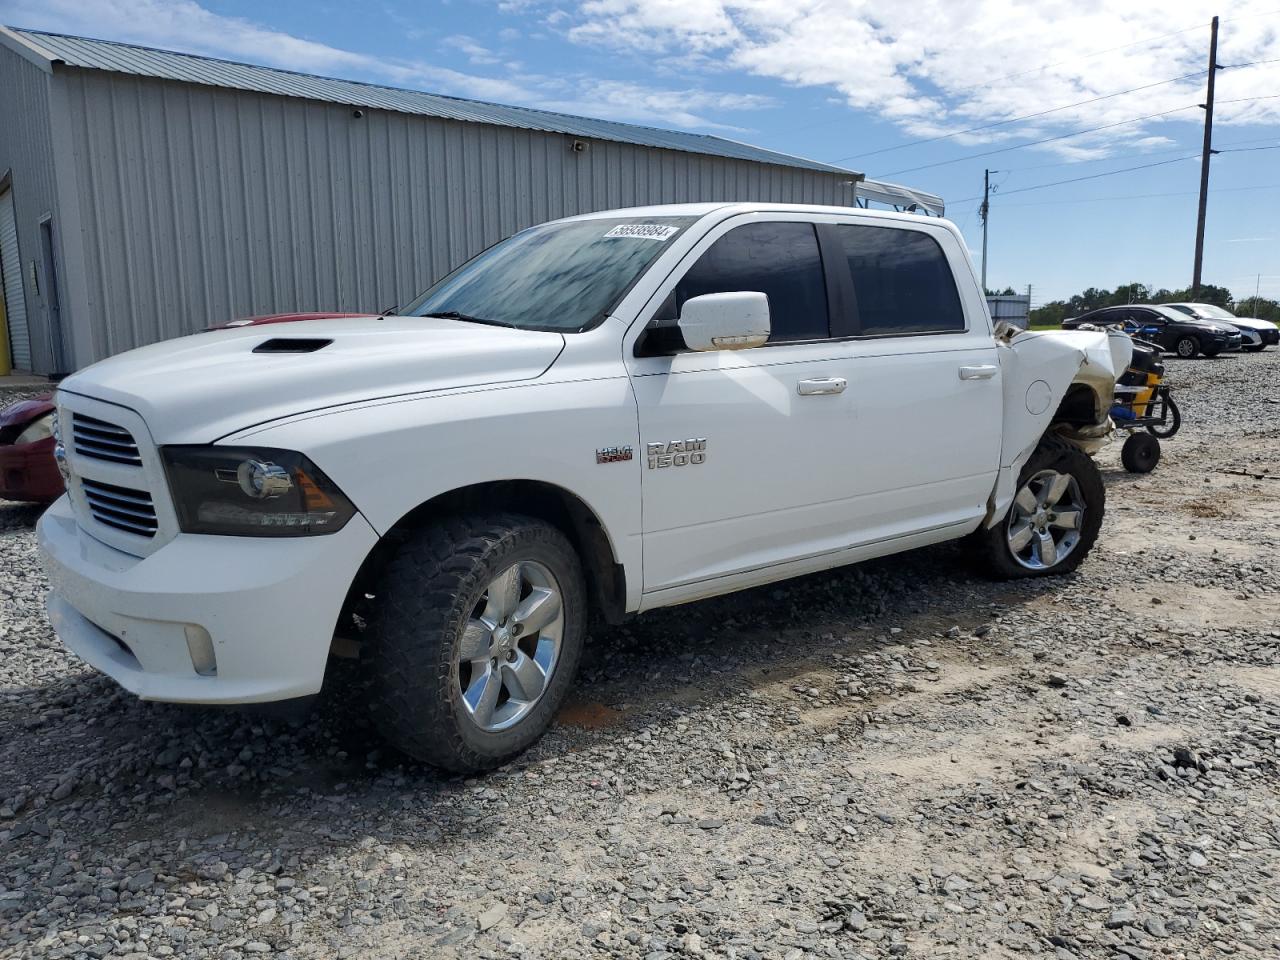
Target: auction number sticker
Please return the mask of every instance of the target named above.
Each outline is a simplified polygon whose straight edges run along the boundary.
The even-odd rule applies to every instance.
[[[629,238],[653,240],[661,242],[669,239],[679,231],[678,227],[668,225],[636,223],[638,224],[621,224],[613,228],[605,234],[603,238]]]

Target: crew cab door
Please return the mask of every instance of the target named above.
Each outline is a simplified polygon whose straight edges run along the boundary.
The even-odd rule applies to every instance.
[[[846,479],[857,510],[852,518],[855,544],[870,544],[962,526],[983,515],[999,468],[1004,404],[1000,360],[984,304],[957,236],[945,227],[916,218],[849,221],[830,228],[853,294],[845,299],[848,315],[835,321],[849,335],[850,391],[855,416]]]
[[[654,323],[669,333],[685,300],[706,293],[760,291],[769,297],[772,332],[768,345],[750,349],[646,355],[651,337],[644,333],[626,356],[637,400],[642,468],[644,592],[707,582],[848,544],[848,529],[832,528],[830,502],[847,495],[849,479],[838,457],[851,439],[854,411],[848,390],[849,360],[846,348],[830,339],[830,299],[815,227],[790,215],[761,213],[732,218],[712,229],[657,291]]]

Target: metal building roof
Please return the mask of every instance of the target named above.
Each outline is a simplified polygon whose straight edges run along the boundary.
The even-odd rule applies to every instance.
[[[441,118],[528,129],[819,171],[861,178],[858,172],[716,136],[584,117],[326,77],[141,46],[10,27],[0,29],[0,42],[31,59],[43,59],[46,70],[57,64],[343,104]]]

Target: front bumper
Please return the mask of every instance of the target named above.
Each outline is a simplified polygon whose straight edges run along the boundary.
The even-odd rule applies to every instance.
[[[66,496],[55,502],[40,519],[37,532],[51,587],[46,607],[57,635],[74,653],[142,699],[184,703],[223,704],[268,702],[310,695],[320,690],[334,629],[348,589],[378,535],[358,513],[339,532],[324,536],[274,539],[180,534],[143,559],[101,543],[78,528]]]
[[[52,437],[21,445],[11,444],[0,446],[0,499],[28,502],[50,502],[62,494],[64,486],[53,455],[55,441]]]

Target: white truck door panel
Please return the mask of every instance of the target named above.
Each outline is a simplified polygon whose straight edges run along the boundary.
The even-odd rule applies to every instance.
[[[830,229],[834,244],[848,270],[856,312],[856,338],[849,343],[854,359],[851,387],[857,418],[857,447],[849,471],[849,481],[860,505],[856,542],[867,543],[976,520],[983,515],[998,470],[1002,411],[1001,367],[986,311],[961,245],[950,230],[923,220],[911,223],[841,223]]]
[[[991,339],[964,334],[897,338],[859,342],[849,388],[857,414],[856,447],[847,479],[860,502],[857,542],[870,542],[980,517],[985,511],[1000,457],[1002,402],[999,356]]]
[[[668,359],[669,371],[633,377],[640,418],[646,592],[760,567],[848,544],[848,528],[833,527],[831,517],[850,493],[847,473],[833,457],[833,450],[853,443],[854,415],[851,391],[839,387],[850,378],[850,365],[835,343],[776,345],[735,352],[678,355]]]

